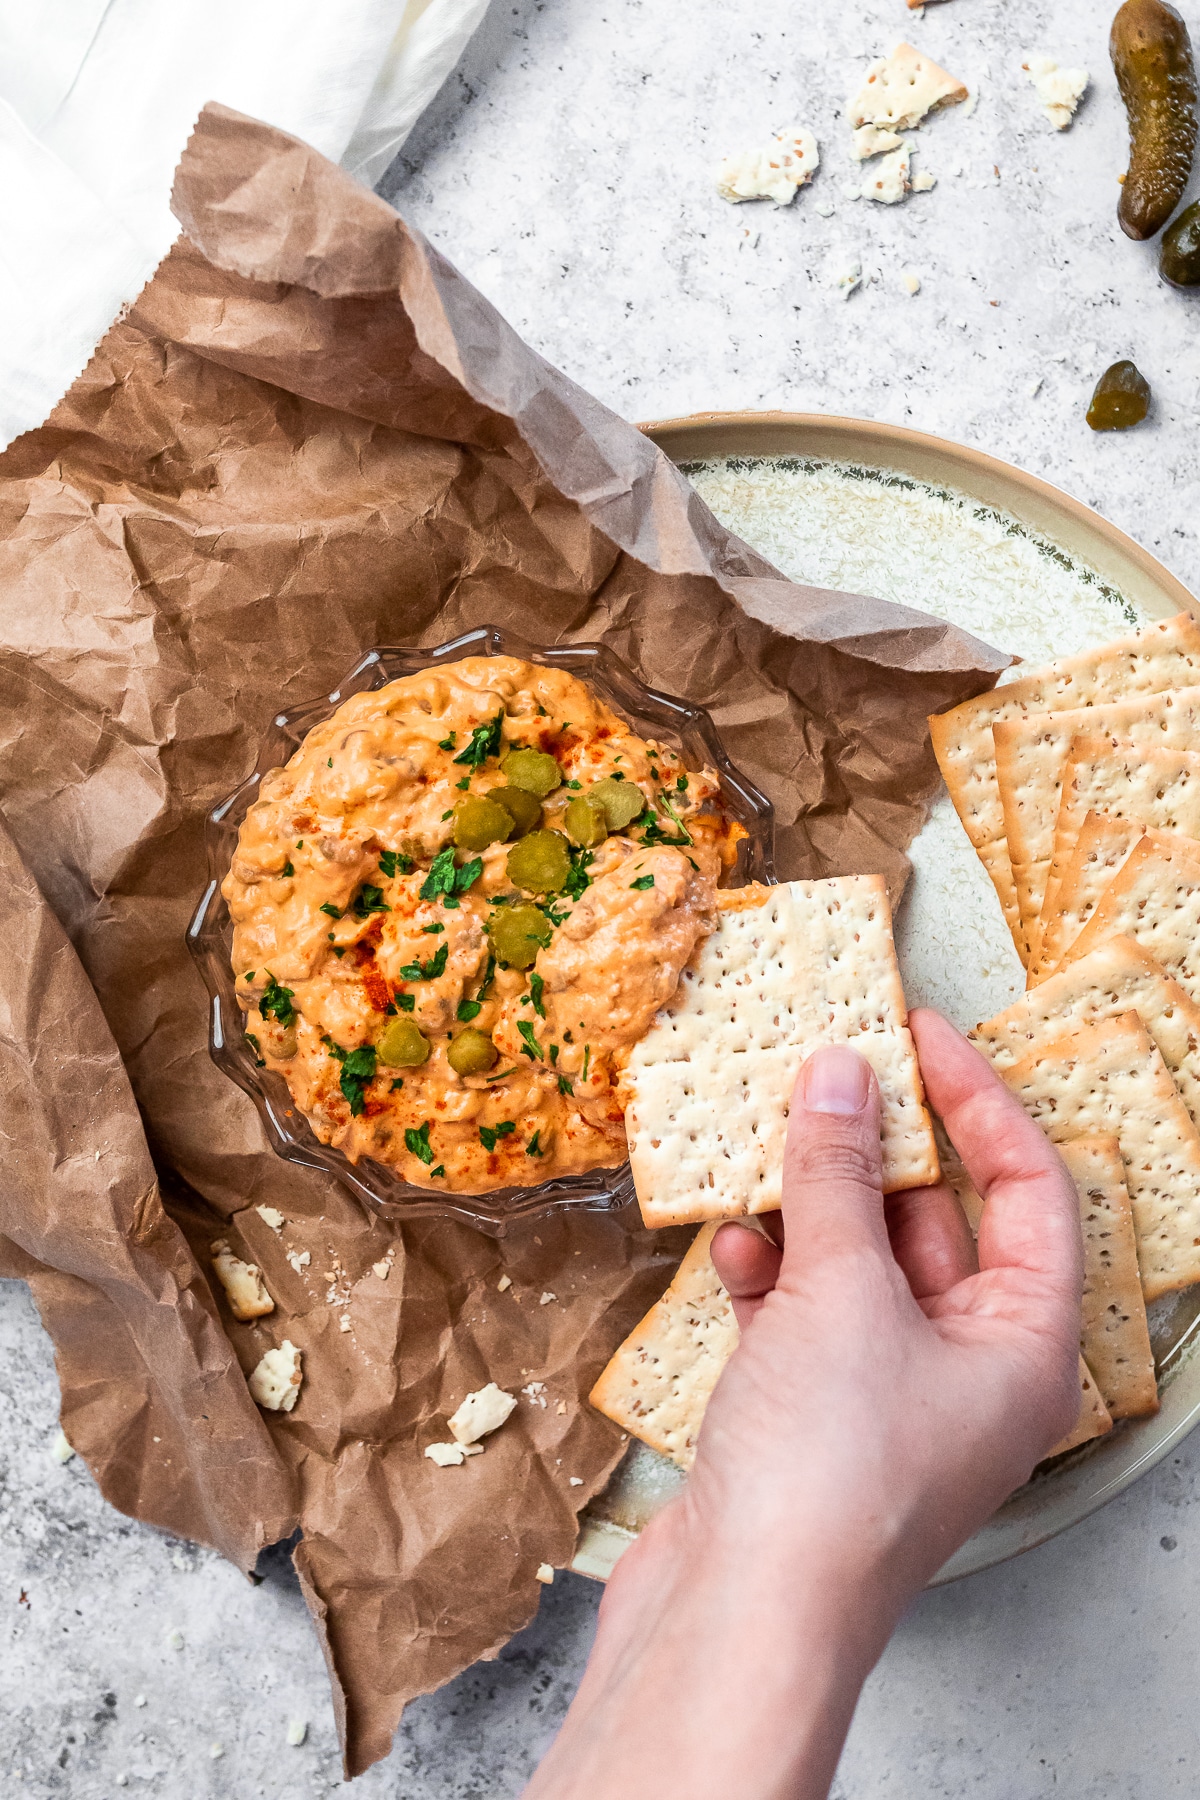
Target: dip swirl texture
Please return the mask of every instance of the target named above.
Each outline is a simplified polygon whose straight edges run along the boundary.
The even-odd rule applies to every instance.
[[[223,891],[234,923],[232,960],[249,1040],[262,1063],[281,1074],[320,1141],[392,1167],[408,1182],[442,1191],[480,1194],[623,1163],[627,1138],[614,1087],[631,1049],[675,990],[681,970],[716,922],[716,884],[735,859],[740,828],[725,818],[713,770],[689,771],[671,748],[639,737],[574,675],[511,657],[474,658],[407,677],[349,699],[310,733],[286,767],[268,773],[244,822]]]

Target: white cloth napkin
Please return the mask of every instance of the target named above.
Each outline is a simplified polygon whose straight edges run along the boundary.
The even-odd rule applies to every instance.
[[[174,169],[201,106],[213,99],[295,133],[371,185],[378,179],[455,63],[486,10],[488,0],[0,0],[0,446],[42,421],[83,367],[105,329],[146,282],[178,232],[168,201]]]

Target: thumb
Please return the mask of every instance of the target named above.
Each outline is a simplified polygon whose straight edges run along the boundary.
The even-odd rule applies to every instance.
[[[829,1045],[816,1049],[800,1069],[791,1104],[782,1183],[782,1209],[785,1226],[784,1273],[793,1257],[807,1266],[824,1255],[856,1250],[886,1251],[888,1246],[882,1191],[879,1090],[874,1072],[863,1057],[845,1045]]]

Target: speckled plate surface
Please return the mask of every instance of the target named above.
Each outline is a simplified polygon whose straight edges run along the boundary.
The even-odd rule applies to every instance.
[[[939,615],[1022,657],[1030,666],[1095,645],[1145,621],[1197,607],[1192,595],[1155,558],[1095,512],[1045,482],[976,451],[902,428],[839,417],[769,414],[703,415],[644,427],[688,476],[721,520],[796,580],[878,595]],[[1190,1355],[1200,1331],[1200,1290],[1194,1289],[1151,1307],[1151,1327],[1162,1387],[1162,1410],[1152,1419],[1120,1422],[1110,1435],[1037,1475],[938,1572],[938,1584],[990,1567],[1046,1540],[1094,1511],[1159,1462],[1200,1419],[1200,1359]],[[944,794],[911,849],[915,874],[895,919],[897,943],[909,1004],[933,1004],[964,1028],[1002,1008],[1024,990],[1024,979],[991,887]],[[573,1567],[603,1580],[639,1531],[680,1488],[683,1478],[672,1464],[635,1442],[605,1491],[587,1510]]]

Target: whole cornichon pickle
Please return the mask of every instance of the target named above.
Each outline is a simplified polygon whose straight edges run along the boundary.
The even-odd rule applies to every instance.
[[[1177,288],[1190,288],[1200,286],[1200,202],[1193,202],[1179,216],[1164,234],[1160,257],[1160,272],[1165,280]]]
[[[1131,360],[1125,359],[1112,364],[1097,382],[1086,417],[1088,425],[1095,431],[1125,430],[1140,423],[1146,416],[1151,396],[1150,385]]]
[[[1110,53],[1129,120],[1131,157],[1118,205],[1118,220],[1127,235],[1140,241],[1154,236],[1166,223],[1185,190],[1189,179],[1197,135],[1197,96],[1195,71],[1187,28],[1178,11],[1164,0],[1125,0],[1112,23]]]

